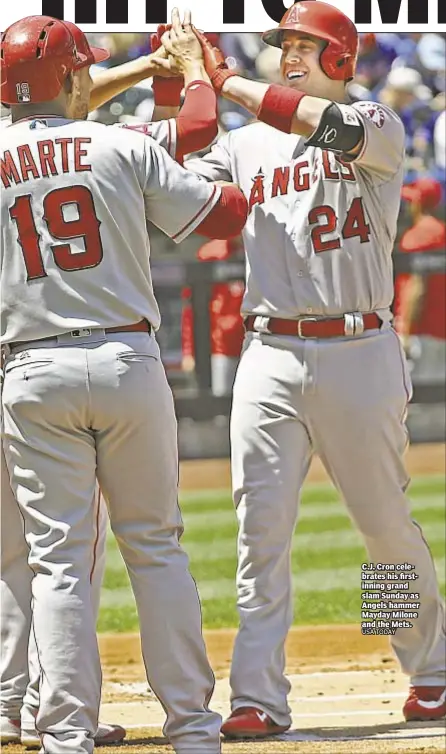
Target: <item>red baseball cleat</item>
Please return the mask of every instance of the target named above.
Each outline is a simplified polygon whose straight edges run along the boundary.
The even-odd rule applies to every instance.
[[[233,711],[229,717],[222,725],[221,732],[226,738],[238,739],[247,738],[264,738],[283,733],[289,729],[290,725],[282,726],[278,725],[270,718],[268,714],[254,707],[242,707]]]
[[[410,688],[410,692],[403,708],[403,713],[406,721],[419,721],[440,720],[446,716],[446,686],[416,686]]]

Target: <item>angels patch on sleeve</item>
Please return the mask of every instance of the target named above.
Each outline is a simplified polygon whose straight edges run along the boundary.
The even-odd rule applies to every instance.
[[[386,115],[385,111],[379,104],[370,102],[358,102],[354,105],[358,109],[371,121],[372,121],[377,128],[381,128],[384,126],[386,119]]]

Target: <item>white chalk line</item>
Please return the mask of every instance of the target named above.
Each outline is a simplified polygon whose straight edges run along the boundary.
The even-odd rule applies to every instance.
[[[311,678],[322,677],[335,676],[339,676],[340,674],[344,676],[349,675],[367,675],[378,674],[382,676],[384,674],[390,675],[390,671],[384,671],[380,669],[372,670],[347,670],[339,669],[341,670],[325,671],[319,671],[310,673],[306,673],[302,674],[297,673],[293,675],[293,679]]]
[[[338,669],[340,670],[321,671],[306,673],[298,673],[288,674],[288,678],[296,682],[306,678],[310,678],[329,677],[334,676],[338,677],[339,675],[346,676],[353,675],[356,677],[365,675],[370,676],[377,675],[381,676],[385,675],[390,676],[396,674],[391,671],[378,669],[372,670],[368,669],[358,670],[350,670]],[[119,687],[123,688],[123,693],[132,692],[139,693],[143,693],[148,690],[147,682],[139,682],[122,684],[118,682],[114,682],[108,681],[107,687],[115,692],[119,693]],[[217,683],[227,679],[218,678]]]
[[[274,740],[286,742],[289,741],[313,741],[317,742],[332,741],[332,742],[341,741],[377,740],[403,740],[427,738],[437,738],[444,737],[445,732],[435,729],[423,729],[413,730],[406,732],[401,731],[393,733],[364,735],[352,736],[335,736],[319,735],[302,731],[295,731],[279,736],[274,737]],[[160,731],[162,725],[138,723],[125,726],[127,730],[139,730]],[[377,711],[368,714],[383,714]],[[311,715],[302,715],[302,717],[311,717]],[[292,718],[300,717],[295,715]]]
[[[325,696],[320,695],[316,696],[296,697],[292,697],[291,701],[300,702],[320,703],[329,702],[334,702],[347,700],[364,700],[375,699],[404,698],[407,696],[407,692],[394,692],[390,693],[355,694],[348,694],[332,696]]]
[[[439,720],[439,728],[419,729],[412,728],[406,732],[401,730],[394,733],[362,735],[345,737],[316,735],[307,733],[303,731],[292,731],[281,736],[275,737],[275,740],[288,741],[347,741],[384,739],[385,740],[428,738],[438,738],[446,735],[443,729],[439,730],[443,723]],[[291,702],[296,703],[327,703],[348,701],[349,705],[354,701],[401,699],[406,698],[407,692],[387,692],[366,694],[347,694],[327,696],[308,696],[292,697]],[[293,714],[293,721],[302,720],[328,718],[343,718],[347,726],[349,718],[366,717],[380,717],[386,720],[395,716],[395,710],[391,708],[387,710],[348,710],[310,712]],[[385,675],[390,676],[390,671],[369,670],[353,671],[337,671],[321,672],[293,675],[293,680],[301,680],[305,678],[347,675]],[[123,708],[140,707],[146,700],[142,699],[137,701],[116,702],[104,703],[103,708],[111,709],[118,706]],[[129,730],[140,730],[159,731],[162,726],[158,724],[133,723],[125,726]],[[398,724],[405,725],[404,720],[391,720]],[[126,684],[127,689],[132,684]]]
[[[320,718],[322,714],[324,717],[343,717],[347,718],[353,716],[372,716],[376,715],[387,716],[395,716],[395,711],[391,709],[387,711],[381,710],[361,710],[345,711],[347,710],[329,712],[329,711],[295,714],[293,712],[293,718],[301,719],[316,718]],[[137,706],[140,707],[142,702],[140,701],[134,702],[112,703],[106,703],[101,706],[109,712],[110,707],[118,706],[124,708],[124,707],[128,708]],[[350,699],[355,697],[343,697]],[[155,724],[154,727],[158,727]]]
[[[391,693],[354,694],[337,695],[333,696],[320,695],[316,696],[306,696],[290,697],[290,701],[294,703],[325,703],[349,700],[362,700],[400,698],[404,698],[407,696],[407,692],[393,692]],[[120,702],[121,706],[136,704],[140,702],[134,701]],[[148,699],[152,699],[151,695],[147,694]],[[129,693],[128,690],[121,693]],[[114,702],[110,702],[107,704],[114,704]]]

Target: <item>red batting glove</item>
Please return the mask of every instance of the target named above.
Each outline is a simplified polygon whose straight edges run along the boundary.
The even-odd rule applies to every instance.
[[[206,36],[193,27],[194,32],[199,40],[203,50],[204,65],[207,73],[216,92],[221,93],[222,88],[226,80],[232,76],[240,75],[233,71],[229,70],[223,54],[221,50],[211,45]]]
[[[154,95],[154,101],[155,105],[171,107],[176,107],[180,106],[181,100],[181,93],[184,87],[184,76],[172,77],[153,76],[152,88]],[[158,26],[156,33],[151,35],[151,48],[152,52],[156,52],[162,45],[161,38],[166,31],[171,27],[162,24]]]

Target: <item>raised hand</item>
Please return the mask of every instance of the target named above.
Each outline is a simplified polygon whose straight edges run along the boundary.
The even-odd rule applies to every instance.
[[[191,68],[196,67],[203,66],[203,52],[202,47],[192,27],[190,10],[185,10],[183,25],[181,21],[178,9],[174,8],[172,12],[172,20],[171,29],[167,28],[161,38],[161,42],[169,57],[169,61],[178,69],[183,73],[188,73]]]
[[[184,87],[184,77],[176,66],[173,58],[168,58],[168,54],[162,44],[162,36],[172,27],[162,24],[157,27],[157,32],[151,35],[151,46],[153,63],[156,65],[156,74],[153,79],[152,89],[153,89],[155,105],[166,107],[179,107],[181,99],[181,93]]]

